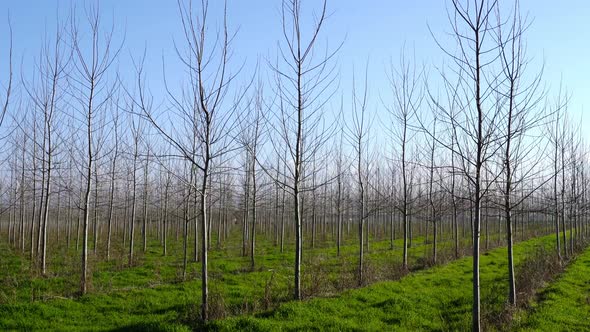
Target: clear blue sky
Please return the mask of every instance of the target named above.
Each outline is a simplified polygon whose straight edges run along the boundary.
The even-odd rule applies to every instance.
[[[338,56],[338,68],[345,74],[340,86],[345,91],[350,91],[346,73],[350,73],[353,65],[359,70],[370,58],[371,97],[376,100],[387,91],[385,71],[391,58],[396,59],[403,45],[415,48],[418,59],[428,65],[441,64],[441,54],[429,32],[427,24],[440,36],[449,31],[445,8],[447,1],[431,0],[371,0],[367,1],[347,0],[332,0],[327,3],[331,14],[326,24],[324,39],[334,46],[344,39],[344,45]],[[527,36],[528,54],[539,61],[545,60],[546,66],[544,79],[554,92],[558,88],[560,77],[573,96],[570,108],[577,117],[585,107],[590,112],[590,2],[585,0],[570,0],[561,2],[550,0],[521,0],[522,10],[535,20]],[[131,55],[140,56],[145,44],[148,52],[147,66],[153,90],[157,93],[162,76],[161,71],[162,56],[166,59],[169,75],[182,68],[177,65],[173,48],[173,40],[182,40],[176,0],[101,0],[100,5],[105,20],[114,19],[121,36],[125,32],[126,40],[119,66],[124,75]],[[64,19],[73,2],[82,7],[82,1],[22,0],[3,0],[0,4],[0,76],[2,82],[6,72],[7,16],[10,11],[14,34],[14,50],[16,62],[30,63],[30,59],[37,54],[46,26],[52,28],[58,11]],[[280,38],[279,0],[228,0],[229,20],[230,27],[239,31],[233,47],[236,63],[245,63],[247,68],[252,68],[260,56],[272,56],[276,50],[276,43]],[[219,12],[221,1],[211,0],[212,16]],[[584,116],[584,127],[590,128],[590,114]],[[308,6],[319,1],[309,0],[303,4]]]

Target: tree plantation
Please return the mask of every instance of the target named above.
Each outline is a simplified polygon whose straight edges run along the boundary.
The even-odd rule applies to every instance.
[[[20,54],[13,22],[28,18],[7,15],[0,53],[0,321],[0,330],[114,331],[355,330],[495,330],[590,330],[590,166],[588,137],[565,83],[547,81],[542,55],[528,49],[528,34],[539,24],[518,1],[478,0],[445,0],[444,26],[428,25],[430,43],[439,54],[436,63],[425,63],[417,58],[418,49],[403,45],[387,64],[373,62],[368,51],[356,65],[344,60],[347,37],[330,29],[332,17],[340,15],[337,2],[289,0],[274,3],[276,16],[268,17],[278,35],[256,59],[242,59],[240,41],[259,38],[239,31],[241,17],[229,14],[236,1],[179,0],[166,6],[175,6],[174,32],[154,67],[147,46],[142,49],[125,31],[139,29],[91,1],[76,3],[41,32],[44,42]],[[375,80],[371,68],[376,66],[386,79]]]

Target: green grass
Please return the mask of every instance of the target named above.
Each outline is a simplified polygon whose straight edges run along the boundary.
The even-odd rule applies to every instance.
[[[472,258],[464,258],[446,265],[416,272],[398,281],[377,283],[365,288],[349,291],[333,298],[318,298],[303,302],[289,302],[272,311],[254,315],[230,318],[212,323],[210,329],[215,330],[230,331],[234,330],[271,331],[277,330],[286,331],[311,330],[370,331],[399,330],[413,331],[424,330],[446,331],[469,330],[471,321],[471,302]],[[481,265],[482,305],[484,310],[490,311],[491,307],[503,305],[507,292],[506,248],[491,250],[481,257]],[[515,246],[515,259],[516,265],[538,246],[551,246],[553,237],[548,236],[523,242]]]
[[[187,281],[181,280],[182,264],[182,246],[180,241],[169,245],[169,255],[163,258],[159,241],[150,241],[147,253],[141,253],[141,248],[136,247],[137,263],[132,267],[125,266],[125,248],[113,248],[115,258],[110,261],[91,261],[92,280],[90,293],[82,297],[75,296],[79,286],[79,252],[61,247],[51,248],[48,277],[39,277],[29,269],[31,265],[27,257],[9,249],[5,243],[0,244],[0,259],[3,267],[0,272],[0,330],[95,330],[99,331],[120,329],[129,330],[187,330],[189,326],[195,326],[199,315],[200,295],[200,263],[189,262]],[[286,245],[287,250],[283,253],[268,240],[261,236],[258,244],[255,270],[251,271],[249,257],[240,257],[241,242],[237,235],[228,242],[237,244],[210,251],[210,289],[212,310],[222,310],[221,315],[233,315],[266,310],[291,299],[292,293],[294,256],[290,244]],[[330,295],[341,291],[343,277],[353,276],[356,266],[358,246],[351,237],[341,249],[341,257],[336,257],[336,250],[331,243],[324,243],[316,249],[305,248],[304,255],[303,285],[307,295]],[[366,258],[367,262],[381,269],[387,264],[396,265],[401,261],[401,240],[396,240],[394,250],[389,249],[389,241],[374,241]],[[410,262],[415,265],[429,250],[430,245],[423,245],[424,238],[414,238],[414,246],[409,250]],[[319,274],[324,279],[318,280]]]
[[[525,313],[516,326],[517,330],[538,331],[590,331],[590,249],[586,249],[583,253],[576,258],[566,269],[564,273],[554,282],[541,292],[537,301],[533,303],[533,307],[529,314]]]
[[[210,252],[210,282],[211,310],[217,316],[228,317],[211,323],[205,327],[214,330],[422,330],[465,330],[469,328],[471,307],[471,258],[465,258],[426,270],[415,271],[397,281],[381,282],[361,289],[342,291],[356,286],[356,271],[358,244],[353,236],[347,239],[338,258],[333,243],[318,241],[318,248],[304,250],[303,279],[304,295],[315,298],[301,302],[291,302],[293,282],[293,243],[287,243],[283,254],[270,240],[260,236],[257,247],[256,270],[250,270],[250,257],[240,257],[241,241],[237,233],[227,240],[228,245]],[[133,267],[126,266],[126,248],[113,247],[113,260],[107,262],[93,258],[91,262],[92,279],[91,292],[83,297],[76,297],[79,283],[79,253],[72,248],[52,247],[49,264],[49,277],[40,277],[31,271],[29,259],[0,243],[0,330],[120,331],[185,331],[200,327],[198,320],[200,301],[200,263],[189,262],[187,280],[182,281],[182,242],[171,241],[168,256],[162,257],[159,241],[150,241],[147,252],[142,254],[140,245],[136,246],[137,262]],[[496,312],[503,304],[506,296],[506,249],[495,249],[481,255],[482,306],[485,312]],[[371,280],[398,278],[401,260],[401,240],[396,240],[392,251],[388,240],[371,241],[371,249],[366,256],[366,264]],[[409,251],[409,260],[413,269],[420,269],[431,250],[431,244],[424,245],[424,238],[416,237]],[[553,246],[553,235],[520,243],[515,246],[515,259],[517,264],[538,246]],[[441,258],[452,251],[452,243],[440,242]]]

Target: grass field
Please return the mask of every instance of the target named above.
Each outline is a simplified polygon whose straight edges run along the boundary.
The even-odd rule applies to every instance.
[[[0,271],[0,330],[120,331],[183,331],[204,328],[211,330],[366,330],[467,330],[470,325],[471,295],[471,258],[467,257],[428,269],[424,255],[430,252],[431,245],[424,245],[424,238],[416,238],[409,252],[413,272],[406,276],[400,275],[401,241],[395,241],[395,249],[391,250],[389,241],[373,242],[366,257],[368,281],[395,280],[376,283],[364,288],[348,290],[356,286],[357,245],[350,238],[337,258],[335,248],[328,247],[304,250],[304,292],[308,300],[301,302],[291,302],[293,278],[293,252],[288,250],[282,253],[271,242],[261,238],[256,256],[257,268],[251,271],[249,257],[241,257],[237,246],[211,250],[210,271],[211,312],[219,319],[203,327],[198,320],[200,299],[199,263],[189,263],[188,281],[181,278],[182,266],[181,245],[169,247],[169,256],[163,257],[158,242],[152,242],[145,254],[139,254],[136,266],[126,267],[123,257],[94,264],[91,294],[77,298],[78,280],[78,256],[74,250],[56,249],[62,251],[52,257],[49,277],[38,277],[31,273],[29,260],[0,243],[0,258],[3,267]],[[507,292],[506,249],[498,248],[484,253],[481,260],[482,304],[484,313],[495,313],[503,308]],[[518,243],[515,247],[515,260],[517,265],[539,246],[552,247],[553,236],[547,236]],[[441,243],[441,257],[450,260],[450,243]],[[124,253],[124,248],[120,248],[114,252]]]
[[[169,246],[169,255],[163,258],[159,242],[151,242],[145,254],[138,253],[137,263],[132,267],[125,266],[126,259],[122,257],[106,262],[99,262],[93,265],[91,294],[81,297],[76,296],[79,283],[78,253],[58,247],[51,257],[48,277],[39,277],[31,272],[29,259],[0,243],[0,259],[4,268],[0,272],[0,330],[25,329],[92,330],[130,329],[136,327],[141,331],[150,325],[157,330],[182,328],[197,324],[200,301],[200,263],[189,263],[187,280],[182,281],[182,245]],[[293,253],[290,249],[282,253],[272,243],[261,238],[258,244],[256,269],[251,270],[249,257],[240,257],[240,248],[230,247],[210,251],[210,292],[213,315],[220,318],[225,316],[264,311],[291,299],[293,279]],[[357,285],[355,276],[358,246],[351,240],[341,250],[341,256],[337,257],[335,248],[307,249],[304,253],[304,278],[303,283],[306,296],[330,296]],[[397,272],[401,259],[401,240],[395,242],[396,249],[391,250],[389,241],[374,242],[366,257],[367,265],[382,274],[388,271]],[[424,238],[415,238],[413,247],[409,249],[410,262],[418,267],[425,253],[431,247],[423,244]],[[114,252],[126,252],[122,247]],[[373,277],[388,278],[382,275]]]

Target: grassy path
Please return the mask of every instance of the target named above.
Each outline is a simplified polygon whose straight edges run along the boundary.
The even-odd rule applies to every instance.
[[[590,249],[586,249],[583,253],[576,258],[566,269],[564,273],[554,282],[540,293],[537,301],[527,316],[527,313],[522,317],[516,326],[515,330],[538,331],[590,331]]]
[[[396,330],[417,331],[421,330],[454,331],[469,330],[471,317],[471,258],[464,258],[443,266],[416,272],[398,281],[378,283],[365,288],[349,291],[333,298],[314,299],[304,302],[292,302],[281,305],[278,309],[265,313],[249,316],[234,317],[212,323],[210,327],[214,330],[286,331],[307,330],[374,331],[385,331]],[[506,281],[507,276],[506,259],[506,248],[500,248],[488,252],[481,257],[482,305],[484,309],[504,304],[507,292]],[[515,245],[515,263],[517,264],[539,245],[552,246],[552,235],[523,242]]]

